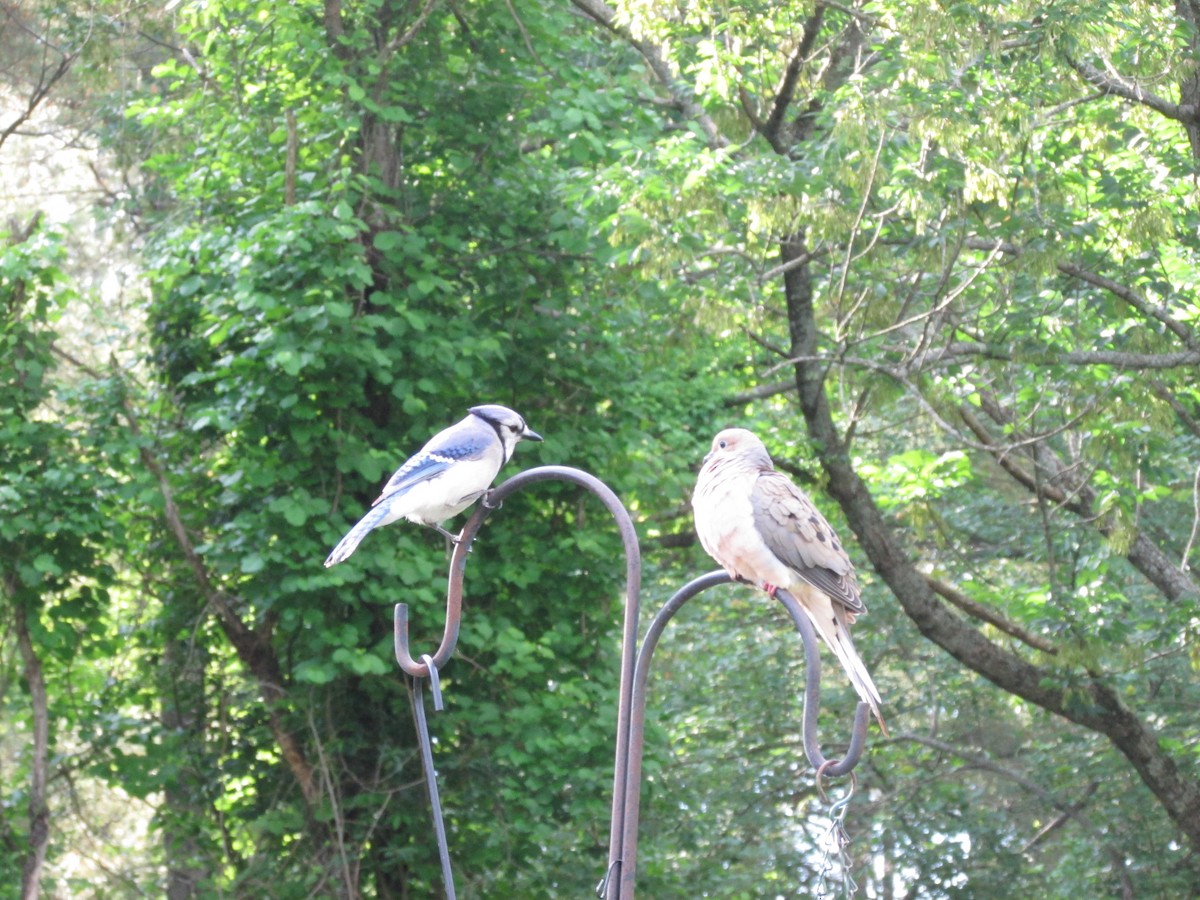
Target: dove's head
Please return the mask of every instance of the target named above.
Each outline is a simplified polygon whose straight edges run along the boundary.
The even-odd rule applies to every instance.
[[[712,462],[728,462],[765,469],[769,469],[773,467],[770,457],[762,441],[749,430],[741,428],[730,428],[721,431],[714,437],[710,451],[704,459],[705,464]]]

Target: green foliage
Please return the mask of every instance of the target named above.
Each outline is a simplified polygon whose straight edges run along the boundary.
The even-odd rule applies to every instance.
[[[405,689],[392,661],[391,605],[407,602],[418,651],[437,643],[446,555],[440,535],[402,524],[371,534],[351,560],[327,571],[319,564],[397,464],[474,402],[510,403],[548,440],[519,448],[511,467],[577,465],[608,481],[635,515],[644,541],[648,609],[711,563],[690,541],[689,486],[712,433],[723,424],[753,425],[851,543],[803,430],[787,363],[798,347],[783,288],[810,291],[830,399],[856,467],[910,558],[993,615],[982,634],[1043,668],[1046,684],[1082,705],[1091,679],[1114,689],[1189,779],[1195,769],[1195,597],[1165,598],[1127,555],[1144,538],[1183,570],[1194,555],[1198,391],[1171,354],[1194,350],[1199,241],[1194,152],[1179,121],[1083,80],[1088,65],[1172,96],[1194,70],[1192,28],[1168,5],[758,3],[732,8],[627,3],[604,29],[559,4],[293,4],[216,0],[134,28],[156,39],[137,59],[142,82],[99,97],[109,60],[94,46],[98,131],[116,160],[140,163],[118,212],[137,216],[149,285],[142,360],[126,372],[93,360],[61,370],[53,345],[67,301],[62,242],[45,230],[0,250],[0,546],[4,615],[26,614],[51,681],[56,748],[86,746],[83,763],[59,762],[155,806],[158,874],[130,876],[145,894],[187,880],[203,895],[436,897],[440,882]],[[849,818],[858,881],[879,897],[1186,895],[1195,891],[1194,860],[1129,762],[1098,737],[984,683],[928,642],[857,556],[869,609],[855,636],[882,689],[893,739],[873,737]],[[461,896],[584,896],[604,872],[622,580],[619,542],[599,503],[559,484],[528,487],[489,519],[470,557],[460,652],[442,675],[448,708],[430,720]],[[798,642],[769,601],[733,586],[696,602],[673,626],[653,674],[640,887],[647,896],[784,897],[817,889],[826,816],[798,747]],[[827,660],[821,736],[838,747],[854,698]],[[24,811],[5,796],[2,867],[15,884]],[[22,724],[29,714],[8,654],[4,714]],[[14,785],[29,775],[18,737],[1,742]],[[781,84],[794,91],[784,115],[773,117]],[[787,243],[807,255],[781,268]]]
[[[351,561],[327,572],[318,563],[405,455],[475,402],[511,403],[549,438],[544,446],[520,448],[516,463],[561,462],[600,472],[635,505],[671,478],[680,497],[691,446],[670,450],[670,435],[705,418],[707,368],[694,366],[686,340],[661,341],[673,302],[668,290],[637,283],[629,303],[606,300],[586,265],[608,246],[587,233],[574,184],[579,166],[613,154],[588,135],[622,112],[601,83],[553,90],[528,59],[513,59],[516,23],[481,7],[464,19],[432,17],[409,44],[379,52],[412,26],[368,7],[342,16],[343,35],[326,47],[322,23],[302,10],[209,7],[181,25],[184,37],[204,48],[203,72],[175,60],[154,71],[161,90],[131,104],[128,114],[159,137],[147,170],[177,204],[153,231],[152,363],[161,396],[148,397],[158,453],[186,515],[203,567],[246,624],[269,636],[283,671],[285,699],[275,711],[325,779],[312,823],[296,813],[295,785],[274,751],[247,758],[238,746],[272,747],[277,733],[254,692],[239,688],[229,652],[215,647],[199,676],[216,687],[191,714],[238,726],[178,737],[231,785],[214,797],[203,783],[163,809],[162,828],[179,829],[183,812],[210,806],[237,829],[222,851],[214,820],[190,823],[210,889],[259,890],[282,879],[301,896],[339,873],[345,853],[358,861],[364,891],[429,893],[440,878],[417,774],[409,715],[391,659],[390,606],[401,599],[412,607],[414,646],[436,640],[442,539],[403,525],[371,536]],[[590,888],[603,865],[609,800],[621,549],[602,510],[570,491],[550,486],[509,501],[484,532],[471,556],[461,656],[443,675],[450,708],[433,719],[454,850],[464,895],[487,895],[498,885],[537,892],[548,880],[570,894]],[[546,39],[541,54],[573,53],[556,16],[522,20]],[[699,375],[681,416],[677,377],[645,389],[651,370]],[[524,149],[523,127],[531,137],[568,148],[551,154]],[[201,612],[193,598],[190,613],[151,627],[179,628]],[[499,87],[499,73],[528,80],[522,93]],[[188,674],[175,664],[163,676],[177,683]],[[576,864],[585,849],[595,865]]]
[[[60,269],[65,252],[59,236],[43,228],[24,235],[0,234],[0,386],[0,617],[4,621],[3,690],[0,699],[9,729],[0,741],[0,754],[10,781],[0,825],[6,848],[0,862],[7,884],[21,883],[24,861],[19,848],[32,839],[29,803],[35,796],[35,782],[59,774],[64,767],[54,760],[73,744],[78,734],[93,728],[97,713],[122,695],[110,680],[109,660],[118,650],[119,638],[110,616],[117,578],[107,547],[122,534],[108,519],[101,497],[114,491],[114,481],[97,463],[81,423],[64,420],[60,412],[69,401],[54,388],[54,324],[72,296]],[[48,718],[50,770],[37,774],[31,735],[36,715]],[[47,708],[39,711],[28,680],[33,667],[48,684],[69,683],[71,689],[48,691]],[[28,632],[33,660],[18,652],[16,633]]]

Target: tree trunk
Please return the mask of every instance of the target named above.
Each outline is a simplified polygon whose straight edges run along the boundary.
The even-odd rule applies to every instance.
[[[33,741],[30,768],[28,809],[29,819],[28,851],[22,865],[21,900],[35,900],[40,894],[40,881],[48,848],[50,831],[50,815],[47,797],[49,742],[49,713],[46,686],[41,662],[33,645],[29,630],[26,609],[19,602],[14,604],[14,628],[23,665],[23,674],[29,690],[33,724]]]
[[[1200,783],[1183,777],[1174,759],[1160,748],[1157,736],[1103,680],[1081,672],[1071,691],[1058,675],[994,644],[939,600],[926,580],[910,562],[908,552],[888,526],[865,485],[854,470],[848,452],[834,424],[824,388],[825,368],[815,361],[818,337],[809,268],[805,262],[805,236],[799,233],[780,243],[781,264],[797,263],[785,270],[784,278],[792,357],[800,360],[794,368],[803,416],[820,462],[828,478],[827,492],[840,506],[868,559],[923,635],[1000,688],[1107,737],[1128,760],[1174,822],[1196,849],[1200,849]]]
[[[178,776],[164,791],[165,812],[162,831],[163,850],[167,873],[167,900],[192,900],[209,872],[200,824],[208,818],[203,769],[205,757],[204,734],[207,719],[204,682],[206,655],[205,647],[183,638],[196,623],[196,604],[176,593],[165,606],[164,629],[167,633],[159,673],[162,725],[172,735],[178,759]]]

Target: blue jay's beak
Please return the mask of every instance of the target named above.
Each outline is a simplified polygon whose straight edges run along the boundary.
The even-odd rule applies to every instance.
[[[531,440],[541,442],[545,439],[539,434],[535,432],[526,425],[522,433],[522,437],[527,440]]]

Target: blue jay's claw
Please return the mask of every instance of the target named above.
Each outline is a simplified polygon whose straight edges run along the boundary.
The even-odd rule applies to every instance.
[[[490,500],[491,490],[487,490],[479,501],[484,508],[492,511],[500,509],[503,505],[503,501],[492,503]]]
[[[441,526],[436,524],[430,526],[440,533],[454,545],[456,545],[461,541],[461,536],[453,534]]]

